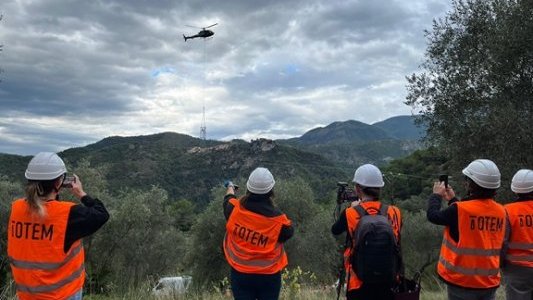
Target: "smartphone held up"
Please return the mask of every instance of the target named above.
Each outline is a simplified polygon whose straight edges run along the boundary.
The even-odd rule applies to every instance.
[[[440,182],[444,182],[445,188],[448,188],[448,175],[444,174],[440,175],[439,176],[439,180]]]
[[[62,187],[67,188],[72,188],[72,183],[76,182],[76,177],[74,176],[65,176],[64,181],[63,179]]]

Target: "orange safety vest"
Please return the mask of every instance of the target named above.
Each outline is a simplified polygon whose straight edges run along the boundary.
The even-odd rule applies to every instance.
[[[360,288],[363,283],[357,276],[352,267],[350,262],[351,252],[355,247],[353,234],[359,222],[360,217],[355,208],[350,207],[345,210],[347,222],[347,231],[351,238],[352,244],[347,246],[344,252],[344,263],[346,274],[347,289],[348,291]],[[401,225],[401,217],[400,210],[394,206],[389,206],[387,212],[389,220],[391,223],[393,231],[397,239],[399,240]],[[379,201],[370,201],[368,202],[364,202],[360,204],[370,215],[378,214],[381,204]]]
[[[500,256],[505,234],[505,211],[503,206],[490,199],[484,200],[471,200],[463,202],[456,202],[451,205],[457,205],[458,215],[459,242],[455,242],[450,236],[449,227],[445,228],[437,269],[439,276],[445,281],[454,285],[469,288],[492,288],[500,285]]]
[[[241,206],[239,200],[233,198],[228,201],[235,206],[226,224],[226,233],[224,241],[224,251],[226,259],[232,268],[242,273],[259,274],[273,274],[279,272],[289,263],[282,243],[277,242],[283,225],[289,226],[291,222],[284,214],[274,217],[267,217],[247,210]]]
[[[46,214],[43,218],[30,212],[30,207],[25,199],[18,199],[12,203],[12,208],[8,228],[8,255],[14,280],[16,285],[17,295],[19,300],[54,299],[66,299],[74,295],[82,289],[85,277],[84,266],[84,251],[80,240],[76,241],[67,253],[64,253],[64,245],[66,229],[70,210],[75,203],[54,201],[49,201],[44,203]]]
[[[504,207],[508,216],[510,227],[510,234],[508,244],[508,249],[504,258],[511,264],[533,268],[533,200],[529,200],[506,204]]]

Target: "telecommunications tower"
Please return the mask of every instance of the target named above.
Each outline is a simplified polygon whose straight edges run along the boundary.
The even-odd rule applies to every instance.
[[[205,111],[205,106],[203,106],[203,113],[202,120],[200,128],[200,138],[205,141],[206,139],[206,128]]]

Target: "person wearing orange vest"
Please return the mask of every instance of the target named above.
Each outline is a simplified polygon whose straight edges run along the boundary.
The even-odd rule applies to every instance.
[[[506,298],[516,300],[529,300],[533,299],[533,170],[525,169],[521,169],[512,177],[511,189],[517,196],[515,202],[504,205],[507,215],[507,225],[510,230],[504,248],[505,248],[504,263],[502,268],[506,290]]]
[[[477,299],[484,300],[495,299],[495,293],[500,284],[500,257],[504,240],[506,227],[505,222],[505,211],[502,205],[498,203],[493,199],[500,184],[500,173],[495,163],[486,159],[476,159],[461,171],[465,177],[465,186],[469,196],[459,201],[455,197],[455,192],[451,186],[446,186],[444,182],[434,182],[433,193],[428,200],[427,218],[432,223],[445,226],[444,234],[437,266],[437,272],[439,276],[447,285],[448,299]],[[450,205],[445,209],[441,210],[441,202],[442,198]]]
[[[389,299],[393,299],[392,286],[393,283],[385,284],[369,284],[364,282],[358,278],[351,265],[350,259],[352,255],[351,251],[355,248],[353,234],[357,227],[361,216],[356,212],[356,206],[361,206],[369,215],[375,215],[379,213],[382,205],[379,199],[381,189],[384,185],[383,177],[381,171],[375,166],[370,164],[366,164],[359,167],[355,172],[353,181],[355,184],[355,190],[359,200],[352,202],[351,206],[347,208],[340,214],[339,218],[333,225],[331,230],[334,235],[338,235],[347,232],[347,237],[346,247],[344,251],[344,264],[346,276],[346,297],[348,300],[353,299],[378,299],[382,300]],[[400,247],[400,234],[402,223],[400,210],[397,207],[390,205],[387,210],[387,216],[392,228],[397,241],[397,246]]]
[[[269,170],[260,166],[251,173],[247,182],[247,192],[240,200],[235,197],[235,187],[229,182],[223,204],[226,221],[226,233],[223,245],[225,257],[231,268],[231,287],[235,299],[241,300],[265,300],[278,299],[281,287],[281,271],[289,264],[283,245],[293,234],[293,228],[289,219],[274,204],[272,200],[275,181]]]
[[[66,182],[66,168],[63,161],[55,153],[47,152],[41,152],[34,156],[29,163],[25,173],[27,179],[26,194],[25,198],[15,200],[12,204],[8,226],[7,250],[18,299],[22,300],[61,299],[77,300],[82,298],[82,290],[85,278],[84,259],[84,251],[81,239],[97,231],[108,219],[109,215],[103,204],[97,199],[93,199],[84,192],[81,181],[75,174],[72,182]],[[82,204],[64,201],[59,201],[58,194],[63,187],[69,188],[72,194],[79,198]]]

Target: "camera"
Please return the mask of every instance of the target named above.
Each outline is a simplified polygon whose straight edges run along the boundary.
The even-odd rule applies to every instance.
[[[72,183],[76,181],[76,178],[73,176],[65,176],[64,181],[63,179],[62,187],[67,188],[72,188]]]
[[[231,181],[230,180],[226,180],[224,183],[224,187],[227,188],[229,186],[233,186],[233,187],[236,192],[239,188],[239,186],[235,184]]]
[[[338,182],[337,185],[338,189],[337,190],[337,204],[341,204],[344,202],[350,202],[358,200],[357,194],[356,193],[352,188],[348,187],[348,183],[344,182]]]

